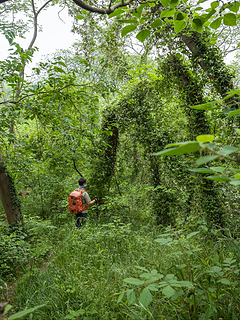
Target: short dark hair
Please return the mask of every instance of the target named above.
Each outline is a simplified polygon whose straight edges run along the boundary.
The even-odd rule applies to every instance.
[[[86,179],[84,178],[80,178],[78,181],[79,185],[81,186],[85,184],[86,183]]]

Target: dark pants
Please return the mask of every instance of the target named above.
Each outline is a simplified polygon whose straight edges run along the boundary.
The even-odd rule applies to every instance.
[[[75,217],[75,226],[78,228],[80,228],[86,224],[87,213],[81,213],[83,212],[76,214]]]

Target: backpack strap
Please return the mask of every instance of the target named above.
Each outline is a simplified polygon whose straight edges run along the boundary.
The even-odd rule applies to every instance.
[[[83,198],[83,196],[82,196],[85,191],[86,193],[86,190],[82,189],[84,190],[78,190],[81,194],[82,200]],[[83,204],[83,210],[87,210],[88,207],[86,203],[84,206]]]

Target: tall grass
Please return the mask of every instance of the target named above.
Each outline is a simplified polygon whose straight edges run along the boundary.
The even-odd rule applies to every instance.
[[[35,311],[31,319],[38,320],[49,319],[53,320],[70,319],[107,319],[111,320],[132,319],[194,319],[193,314],[198,315],[198,319],[217,319],[212,311],[204,318],[206,311],[212,305],[216,315],[225,315],[225,319],[232,319],[239,310],[239,260],[234,258],[236,254],[229,241],[209,240],[200,233],[193,237],[187,238],[187,233],[179,232],[179,239],[175,238],[167,244],[162,245],[154,241],[164,231],[157,227],[125,224],[117,220],[115,222],[99,226],[89,223],[84,229],[77,229],[72,226],[67,225],[58,230],[59,240],[55,239],[56,246],[53,250],[51,259],[44,267],[33,270],[20,278],[15,288],[14,304],[17,310],[33,307],[44,304],[45,306]],[[143,267],[150,271],[154,269],[165,276],[172,275],[179,280],[188,280],[193,281],[189,273],[193,272],[195,289],[181,288],[174,288],[175,294],[168,297],[159,290],[151,291],[153,301],[146,306],[141,305],[139,298],[146,284],[137,286],[132,285],[122,280],[131,277],[138,279],[142,272],[136,266]],[[129,290],[134,291],[136,299],[131,302],[128,294]],[[227,264],[227,260],[234,263]],[[226,280],[221,282],[221,278]]]

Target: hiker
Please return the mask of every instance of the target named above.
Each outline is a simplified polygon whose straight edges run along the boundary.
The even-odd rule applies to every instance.
[[[81,192],[82,200],[82,211],[76,214],[75,215],[76,224],[75,222],[76,227],[80,228],[85,225],[87,216],[88,209],[88,205],[90,205],[96,203],[98,198],[95,196],[94,200],[91,201],[91,200],[88,194],[85,190],[87,183],[86,179],[82,178],[80,178],[78,182],[79,183],[79,187],[77,190]]]

